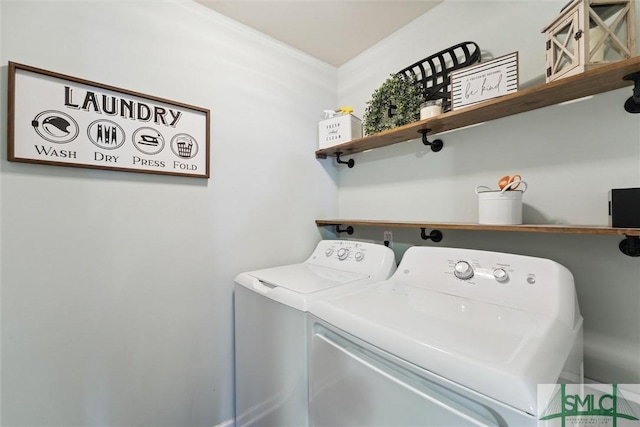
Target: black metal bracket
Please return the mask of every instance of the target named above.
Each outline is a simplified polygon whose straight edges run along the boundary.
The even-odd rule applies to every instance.
[[[352,235],[354,232],[354,228],[351,226],[346,226],[348,227],[344,229],[340,229],[340,225],[337,225],[336,227],[336,231],[337,233],[341,233],[345,232],[349,235]]]
[[[443,141],[439,139],[437,139],[431,142],[427,140],[427,133],[431,131],[431,129],[421,129],[417,132],[421,134],[422,134],[422,140],[423,144],[431,147],[432,152],[439,152],[443,147]]]
[[[635,257],[640,257],[640,236],[626,236],[619,244],[619,248],[622,253],[628,256]]]
[[[347,161],[342,160],[340,157],[342,153],[343,152],[336,152],[336,160],[338,164],[345,164],[349,167],[347,168],[354,168],[352,167],[356,164],[355,163],[354,159],[350,159]]]
[[[640,113],[640,72],[636,72],[631,74],[630,74],[623,77],[623,80],[632,81],[634,82],[633,95],[626,100],[624,104],[625,110],[630,113]]]
[[[425,227],[421,228],[421,237],[424,241],[429,239],[436,243],[441,241],[443,237],[443,235],[441,231],[437,230],[432,230],[427,236],[426,232],[426,231]]]

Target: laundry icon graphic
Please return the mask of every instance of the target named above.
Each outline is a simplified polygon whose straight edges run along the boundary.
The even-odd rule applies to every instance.
[[[57,143],[67,143],[72,141],[79,135],[79,127],[76,121],[69,115],[60,111],[48,110],[40,113],[31,121],[31,125],[40,137],[50,142]]]
[[[99,143],[103,143],[107,145],[113,144],[117,144],[117,131],[115,126],[108,126],[101,124],[97,124],[97,134],[96,141]]]
[[[150,135],[141,135],[138,144],[153,146],[158,146],[159,142],[158,137]]]
[[[180,133],[173,136],[170,144],[172,152],[178,157],[184,159],[191,159],[195,157],[199,151],[199,147],[198,143],[195,138],[188,134],[184,133]]]
[[[165,143],[163,135],[155,129],[150,127],[140,127],[133,134],[132,141],[135,148],[142,153],[148,155],[155,155],[160,153],[164,149]]]
[[[184,139],[182,140],[178,140],[176,144],[178,148],[178,153],[180,157],[186,158],[190,158],[193,145],[193,143],[189,138],[188,140]]]
[[[92,143],[98,147],[103,149],[112,150],[119,148],[124,144],[126,137],[124,129],[116,123],[109,120],[101,119],[93,122],[87,127],[87,135]]]

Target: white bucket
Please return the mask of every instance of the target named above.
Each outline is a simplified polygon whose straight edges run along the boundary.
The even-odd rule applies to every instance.
[[[492,190],[485,186],[478,186],[475,190],[478,197],[479,204],[478,208],[479,218],[478,220],[479,224],[496,225],[515,225],[522,224],[522,197],[527,187],[525,181],[518,181],[524,186],[524,190],[508,190],[509,186],[502,190]]]

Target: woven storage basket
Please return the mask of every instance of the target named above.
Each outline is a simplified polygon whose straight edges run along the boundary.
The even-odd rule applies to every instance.
[[[428,57],[405,68],[396,74],[412,75],[415,76],[424,94],[426,100],[442,99],[443,112],[451,110],[451,98],[450,75],[451,72],[471,65],[481,61],[481,52],[479,46],[473,42],[468,41],[453,46]]]

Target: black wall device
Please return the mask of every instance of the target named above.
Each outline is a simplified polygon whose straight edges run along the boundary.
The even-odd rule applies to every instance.
[[[609,222],[610,226],[618,228],[640,228],[640,188],[628,188],[624,189],[612,189],[609,193]]]

